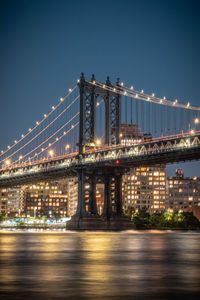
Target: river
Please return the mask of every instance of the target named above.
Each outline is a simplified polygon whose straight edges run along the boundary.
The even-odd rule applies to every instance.
[[[0,299],[99,299],[172,299],[200,299],[200,232],[141,231],[111,232],[78,232],[33,230],[19,231],[0,230]]]

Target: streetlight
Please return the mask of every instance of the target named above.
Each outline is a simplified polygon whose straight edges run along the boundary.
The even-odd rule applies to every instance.
[[[196,129],[196,128],[199,123],[199,118],[195,118],[194,121],[195,127],[195,131]]]
[[[10,166],[11,162],[8,158],[5,162],[5,164],[8,168]]]
[[[23,157],[21,154],[19,157],[19,164],[20,166],[20,161]]]
[[[196,131],[192,130],[191,129],[190,134],[194,134],[195,132]]]
[[[54,155],[54,151],[53,150],[49,150],[49,156],[52,158]]]
[[[101,139],[97,139],[95,143],[97,145],[95,146],[100,146],[101,144]]]
[[[68,143],[65,147],[65,150],[68,151],[70,147],[70,145]]]

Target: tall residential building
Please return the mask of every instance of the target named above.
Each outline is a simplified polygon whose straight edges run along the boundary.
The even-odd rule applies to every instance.
[[[21,212],[23,209],[23,189],[19,187],[15,187],[13,188],[8,188],[7,191],[7,216],[15,217],[16,216],[20,216]]]
[[[166,193],[166,166],[162,165],[155,165],[157,166],[146,167],[142,167],[134,169],[131,169],[129,173],[123,176],[123,184],[122,188],[123,198],[123,206],[125,210],[129,207],[136,209],[140,209],[146,207],[150,213],[159,212],[165,210]],[[147,133],[142,133],[137,124],[121,124],[121,143],[125,145],[131,145],[144,141],[142,140],[151,139],[151,134]]]
[[[62,218],[68,216],[68,195],[64,194],[61,189],[58,182],[50,182],[52,183],[44,182],[40,182],[36,184],[29,185],[24,188],[24,209],[23,214],[28,217],[32,216],[36,216],[40,217],[44,215],[48,217],[52,217],[59,214]]]
[[[12,217],[19,216],[21,211],[23,210],[23,189],[20,187],[12,187],[14,188],[1,189],[0,194],[0,213],[4,214],[7,216]]]
[[[194,177],[192,178],[188,177],[184,177],[184,175],[182,169],[178,169],[176,172],[176,176],[172,177],[168,177],[167,185],[168,203],[168,207],[170,210],[175,212],[180,211],[186,211],[190,210],[195,207],[200,207],[200,178],[198,177]]]
[[[71,177],[66,180],[66,184],[68,197],[68,209],[69,215],[70,217],[74,215],[76,212],[78,200],[78,181],[77,177]]]
[[[5,215],[7,215],[7,200],[8,202],[7,193],[7,189],[0,189],[0,214]]]
[[[158,165],[159,166],[143,167],[133,169],[127,174],[123,176],[122,190],[123,196],[123,206],[125,210],[131,207],[136,210],[145,207],[148,209],[149,213],[160,212],[165,211],[166,191],[166,167]]]

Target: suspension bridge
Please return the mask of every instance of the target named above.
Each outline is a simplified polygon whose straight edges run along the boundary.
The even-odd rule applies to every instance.
[[[122,206],[122,189],[121,185],[122,175],[132,168],[138,166],[194,160],[200,159],[200,132],[198,127],[200,120],[200,108],[192,105],[189,101],[184,104],[176,99],[172,100],[158,97],[154,94],[147,94],[143,90],[139,91],[132,86],[127,88],[118,78],[116,84],[111,83],[108,77],[105,83],[97,82],[93,74],[90,81],[86,80],[83,73],[73,88],[69,89],[68,94],[61,98],[55,106],[30,128],[11,144],[0,151],[0,188],[16,186],[44,180],[49,180],[71,176],[78,176],[78,203],[77,212],[68,227],[74,229],[81,228],[85,229],[92,228],[128,228],[129,221],[123,217]],[[98,216],[96,204],[96,185],[99,181],[104,183],[104,209],[102,217]]]

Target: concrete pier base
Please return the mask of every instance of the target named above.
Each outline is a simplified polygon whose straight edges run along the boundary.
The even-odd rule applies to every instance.
[[[134,224],[127,216],[123,215],[112,215],[108,220],[106,217],[102,216],[91,215],[81,216],[74,215],[71,220],[66,223],[66,228],[69,230],[91,230],[89,231],[95,230],[99,230],[118,231],[131,229],[135,229],[135,225]]]

